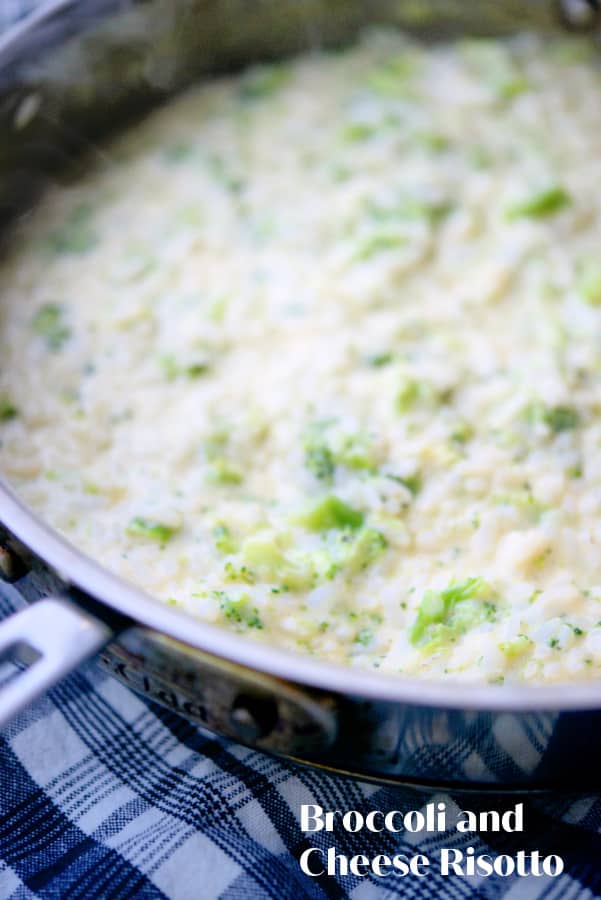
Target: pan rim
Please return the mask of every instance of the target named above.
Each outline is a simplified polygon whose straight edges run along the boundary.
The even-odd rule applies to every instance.
[[[179,642],[193,649],[298,686],[368,700],[406,705],[445,708],[451,710],[501,712],[556,712],[601,709],[601,680],[543,685],[521,683],[493,685],[474,682],[438,681],[413,678],[317,660],[309,656],[271,646],[198,619],[181,610],[166,605],[113,573],[75,547],[22,502],[5,480],[0,477],[0,523],[37,557],[54,570],[65,584],[75,587],[104,606],[129,618],[137,625]]]

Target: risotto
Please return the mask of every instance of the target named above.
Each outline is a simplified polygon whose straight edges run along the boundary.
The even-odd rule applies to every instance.
[[[545,44],[526,34],[507,41],[475,40],[425,46],[393,31],[372,31],[346,52],[314,54],[196,87],[110,145],[84,179],[51,191],[19,230],[0,274],[0,468],[20,496],[77,547],[167,604],[266,643],[343,663],[430,678],[552,683],[601,676],[601,76],[592,45],[577,39]]]

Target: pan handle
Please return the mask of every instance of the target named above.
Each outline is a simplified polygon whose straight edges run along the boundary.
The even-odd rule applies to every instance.
[[[85,660],[91,657],[115,636],[109,625],[90,615],[78,606],[63,598],[49,597],[38,601],[18,612],[0,623],[0,664],[15,658],[33,660],[24,671],[19,670],[5,682],[0,684],[0,727],[4,726],[16,715]]]

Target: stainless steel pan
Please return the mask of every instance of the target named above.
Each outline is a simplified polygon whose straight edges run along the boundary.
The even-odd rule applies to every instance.
[[[339,667],[272,649],[199,622],[161,604],[112,575],[70,546],[22,505],[6,486],[0,485],[0,573],[31,605],[0,625],[0,660],[16,655],[30,664],[0,690],[0,723],[7,720],[89,656],[98,653],[101,664],[127,685],[212,731],[266,751],[371,779],[464,789],[601,788],[601,683],[545,688],[498,686],[471,687],[421,682]],[[396,22],[434,37],[451,32],[494,33],[527,26],[552,31],[562,26],[600,28],[598,6],[593,0],[513,2],[441,0],[159,0],[140,2],[58,0],[45,12],[18,27],[0,43],[0,218],[7,225],[49,179],[56,179],[76,159],[79,165],[97,151],[97,139],[200,75],[312,46],[345,42],[367,21]]]

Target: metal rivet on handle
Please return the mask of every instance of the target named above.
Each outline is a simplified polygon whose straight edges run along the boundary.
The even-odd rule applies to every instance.
[[[11,583],[19,579],[24,573],[25,569],[20,559],[13,553],[5,547],[0,545],[0,578],[5,581]]]
[[[559,5],[562,19],[565,25],[576,30],[586,30],[595,24],[598,20],[601,7],[598,0],[559,0]]]
[[[237,736],[244,742],[252,743],[269,735],[273,730],[278,721],[278,711],[276,701],[270,698],[242,694],[237,697],[230,714],[230,722]]]

